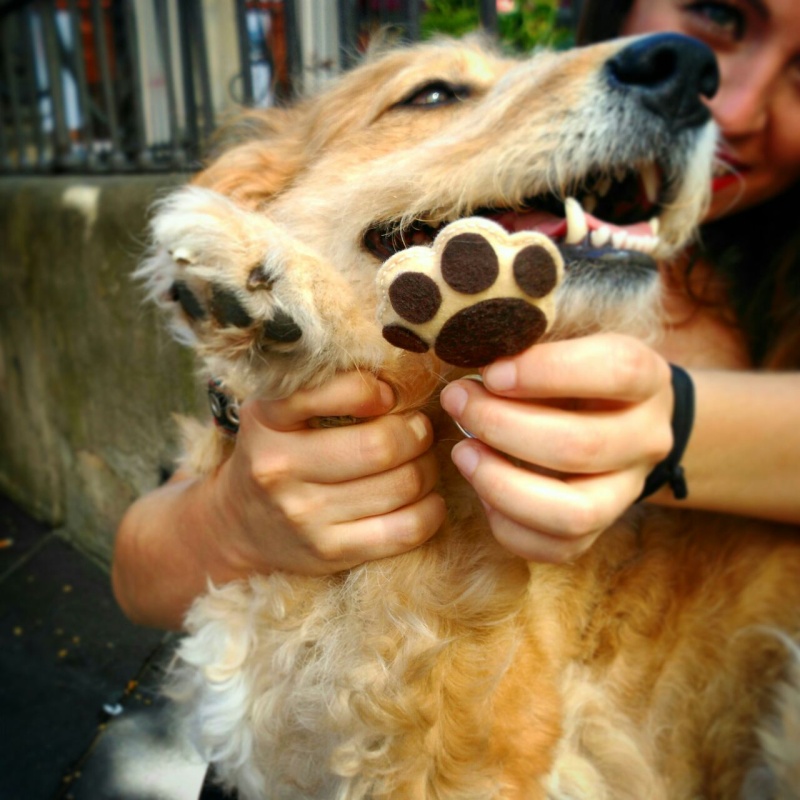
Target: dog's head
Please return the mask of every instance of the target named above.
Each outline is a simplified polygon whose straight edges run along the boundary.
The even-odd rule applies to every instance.
[[[431,243],[441,227],[467,216],[484,216],[510,232],[537,231],[551,238],[564,255],[566,277],[557,292],[555,337],[611,328],[637,332],[636,320],[651,316],[658,283],[655,260],[669,257],[689,239],[706,206],[716,131],[704,101],[717,87],[714,57],[704,45],[671,33],[516,60],[501,56],[479,40],[430,43],[374,55],[322,93],[291,106],[247,116],[241,137],[196,178],[195,185],[216,193],[185,194],[154,219],[154,238],[163,258],[152,258],[139,273],[150,281],[153,294],[169,301],[215,375],[245,374],[261,363],[265,386],[279,386],[282,392],[350,365],[381,366],[389,356],[374,315],[379,298],[375,278],[383,262],[406,247]],[[311,314],[296,316],[309,293],[297,286],[292,307],[280,299],[266,266],[292,261],[305,263],[303,281],[310,292],[316,263],[336,272],[328,294],[350,298],[352,336],[335,343]],[[218,204],[249,211],[237,218]]]
[[[391,51],[368,60],[323,94],[265,117],[266,132],[229,152],[201,177],[201,183],[221,190],[249,206],[262,209],[334,263],[355,283],[370,283],[378,264],[402,248],[431,241],[440,226],[471,214],[490,217],[510,231],[536,229],[552,237],[562,250],[568,267],[563,296],[588,283],[615,294],[652,281],[654,259],[667,258],[686,243],[706,206],[715,135],[703,98],[714,94],[717,78],[713,55],[701,44],[677,35],[665,34],[557,53],[543,52],[521,62],[499,56],[478,40],[440,42]]]

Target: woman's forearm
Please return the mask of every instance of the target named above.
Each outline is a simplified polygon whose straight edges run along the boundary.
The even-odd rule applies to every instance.
[[[687,500],[674,501],[669,489],[664,489],[650,499],[655,503],[720,511],[792,523],[800,523],[800,375],[793,373],[768,373],[735,371],[691,370],[696,389],[696,414],[694,427],[683,461],[689,493]]]
[[[138,624],[169,629],[179,629],[185,614],[194,599],[206,589],[209,580],[221,583],[238,577],[220,554],[216,539],[209,534],[210,506],[201,479],[178,477],[140,499],[130,507],[121,523],[117,534],[112,572],[112,583],[117,600],[126,615]]]

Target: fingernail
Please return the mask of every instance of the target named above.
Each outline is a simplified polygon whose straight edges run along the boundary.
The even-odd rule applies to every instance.
[[[517,382],[517,374],[516,365],[510,361],[499,361],[489,366],[483,373],[484,380],[490,388],[499,391],[505,391],[514,388]]]
[[[458,417],[462,414],[468,399],[468,395],[465,389],[458,384],[452,384],[444,388],[441,394],[441,404],[445,411],[452,416]]]
[[[412,433],[416,435],[419,441],[423,441],[428,435],[428,429],[425,420],[424,415],[420,414],[414,414],[408,418],[408,423]]]
[[[480,459],[479,455],[475,448],[468,445],[461,445],[453,448],[451,456],[454,463],[459,470],[465,477],[470,478],[474,473]]]
[[[395,396],[391,387],[382,381],[378,383],[380,395],[380,399],[382,407],[389,409],[395,404]]]

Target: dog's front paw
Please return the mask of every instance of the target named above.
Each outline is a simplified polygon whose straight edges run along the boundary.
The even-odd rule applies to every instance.
[[[193,346],[203,361],[209,375],[222,381],[240,399],[256,391],[274,396],[285,395],[315,380],[321,381],[351,359],[357,359],[377,336],[373,319],[358,313],[358,300],[351,286],[328,262],[265,215],[240,208],[223,195],[189,186],[174,193],[160,206],[152,222],[153,254],[137,272],[148,283],[151,297],[169,312],[173,331],[180,340]]]
[[[515,355],[538,341],[550,326],[554,317],[554,294],[563,274],[563,260],[559,251],[549,238],[539,232],[527,231],[509,234],[497,224],[484,218],[468,218],[453,223],[442,230],[431,247],[412,247],[393,256],[383,265],[379,278],[381,301],[379,315],[384,337],[393,345],[414,352],[426,352],[432,347],[437,356],[451,365],[471,368],[483,366],[499,358]]]
[[[264,217],[243,211],[226,198],[206,190],[187,188],[175,193],[162,205],[152,224],[157,253],[140,270],[140,275],[149,281],[155,298],[175,312],[174,324],[204,344],[212,343],[220,334],[222,347],[231,338],[239,347],[245,340],[262,349],[291,345],[303,338],[304,330],[295,318],[294,297],[287,267],[292,257],[281,232]]]

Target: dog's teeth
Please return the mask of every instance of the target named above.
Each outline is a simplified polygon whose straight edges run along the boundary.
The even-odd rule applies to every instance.
[[[644,166],[641,171],[641,177],[646,196],[650,203],[655,203],[658,197],[659,185],[658,172],[656,166],[652,163]]]
[[[652,254],[655,250],[658,244],[658,239],[654,237],[650,236],[640,236],[641,243],[640,247],[641,251],[647,254]]]
[[[601,227],[591,232],[590,236],[590,240],[593,246],[598,247],[603,247],[611,240],[611,229],[607,226],[601,226]]]
[[[570,197],[565,200],[565,209],[567,225],[567,234],[565,240],[565,244],[576,244],[584,240],[588,233],[588,226],[583,209],[580,204],[575,198]]]
[[[649,224],[651,228],[653,238],[659,236],[660,225],[660,221],[658,217],[654,217],[649,220]]]
[[[589,194],[583,198],[581,204],[585,212],[589,213],[593,213],[597,206],[598,202],[598,198],[594,194]]]
[[[628,234],[624,231],[617,231],[612,234],[611,239],[612,246],[616,249],[625,249],[627,242],[628,238]]]
[[[713,165],[712,173],[713,177],[718,177],[725,176],[733,172],[732,166],[721,160],[716,160]]]
[[[647,237],[641,236],[629,236],[628,241],[628,248],[644,253],[648,252],[648,246]]]

